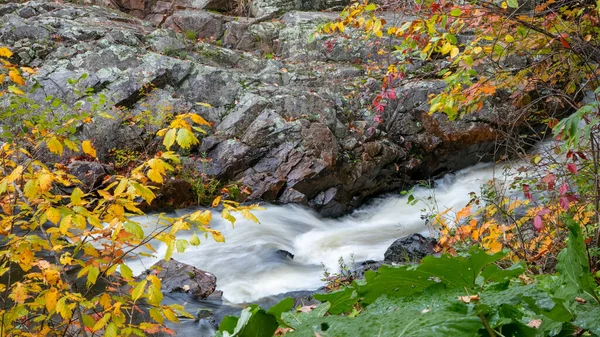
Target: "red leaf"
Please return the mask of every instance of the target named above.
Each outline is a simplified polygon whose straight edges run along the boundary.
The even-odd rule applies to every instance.
[[[568,187],[567,183],[563,183],[560,188],[559,191],[561,196],[562,196],[568,191]]]
[[[559,200],[559,203],[562,208],[566,211],[568,210],[570,205],[569,198],[565,197],[561,197]]]
[[[577,174],[578,170],[576,165],[573,163],[569,163],[568,165],[567,163],[567,168],[571,173],[576,174]]]
[[[533,227],[534,225],[535,230],[539,232],[540,231],[543,229],[543,221],[541,216],[540,215],[536,215],[534,218],[533,223]]]
[[[556,177],[554,174],[550,173],[548,173],[543,179],[542,177],[542,182],[546,183],[548,186],[548,190],[553,190],[555,186]]]
[[[564,34],[559,38],[561,43],[563,47],[569,49],[571,48],[569,43],[568,42],[565,38],[565,37],[563,36],[567,34]]]

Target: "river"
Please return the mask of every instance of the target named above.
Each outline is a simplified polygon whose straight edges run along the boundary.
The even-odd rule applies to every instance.
[[[423,202],[412,206],[407,204],[407,196],[396,194],[377,198],[350,214],[338,219],[324,219],[309,208],[293,205],[273,205],[265,204],[266,210],[254,212],[261,223],[256,224],[239,217],[234,229],[228,222],[215,215],[211,226],[223,232],[226,243],[217,243],[210,239],[202,240],[201,246],[188,248],[185,253],[175,253],[172,258],[215,274],[218,280],[217,288],[223,291],[224,299],[231,304],[249,302],[272,295],[299,290],[314,290],[324,285],[323,279],[324,267],[335,273],[338,269],[338,261],[341,256],[350,265],[351,261],[382,260],[388,246],[396,239],[415,232],[426,234],[430,231],[422,217]],[[463,207],[470,199],[469,192],[479,192],[482,184],[494,177],[494,166],[490,164],[481,164],[458,172],[449,174],[436,181],[434,189],[419,187],[414,189],[414,195],[422,199],[433,197],[426,202],[437,203],[439,209]],[[158,259],[141,258],[129,262],[136,275],[149,267]],[[152,228],[157,219],[152,216],[137,219]],[[295,256],[291,259],[277,250],[286,250]],[[166,249],[158,246],[158,256],[163,256]],[[193,209],[184,209],[176,213],[191,212]]]

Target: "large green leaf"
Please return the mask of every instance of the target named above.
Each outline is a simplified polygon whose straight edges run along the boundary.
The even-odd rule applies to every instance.
[[[569,234],[567,244],[567,248],[560,252],[558,256],[558,260],[557,269],[564,278],[567,286],[565,290],[567,296],[572,298],[580,294],[584,294],[592,298],[598,303],[598,298],[595,292],[596,286],[594,279],[590,272],[588,261],[587,252],[580,226],[571,218],[569,217],[564,219],[569,229]]]
[[[281,301],[270,308],[267,312],[269,314],[275,317],[275,318],[279,324],[282,324],[283,322],[281,318],[282,313],[291,310],[294,304],[294,299],[290,297],[287,297]]]
[[[359,300],[358,293],[354,287],[348,287],[341,290],[333,292],[326,294],[316,294],[312,296],[317,300],[323,302],[328,302],[332,305],[329,310],[329,313],[334,315],[350,311],[353,307]]]
[[[365,275],[365,282],[358,284],[358,293],[363,298],[362,303],[367,304],[373,303],[378,298],[383,295],[400,297],[407,296],[420,292],[434,284],[441,283],[450,288],[474,288],[479,275],[494,282],[504,281],[522,273],[524,267],[520,265],[508,270],[501,270],[492,264],[500,259],[506,254],[501,252],[489,255],[478,247],[474,247],[470,251],[468,256],[453,256],[445,254],[439,257],[429,256],[424,258],[418,267],[409,266],[395,267],[383,266],[376,272],[369,271]],[[485,268],[486,272],[482,274]]]
[[[222,321],[219,331],[225,337],[271,337],[274,333],[278,326],[275,316],[267,313],[257,305],[250,305],[241,312],[239,319],[237,319],[234,329],[231,332],[231,327],[235,319],[228,317],[225,325]]]
[[[296,329],[302,325],[306,321],[312,320],[323,317],[328,311],[330,307],[330,303],[326,302],[321,304],[308,313],[300,311],[301,312],[287,312],[283,313],[281,317],[284,322],[286,326]]]
[[[412,336],[416,337],[479,336],[479,330],[484,328],[479,318],[467,316],[463,313],[444,309],[418,310],[410,309],[400,310],[391,302],[384,297],[378,301],[386,301],[386,303],[376,303],[364,313],[354,318],[343,316],[329,316],[304,320],[294,333],[286,335],[292,337],[314,337],[318,335],[325,337],[350,337],[365,336],[394,337],[407,337]]]

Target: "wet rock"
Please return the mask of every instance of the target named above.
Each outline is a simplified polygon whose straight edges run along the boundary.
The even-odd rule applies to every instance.
[[[417,233],[401,238],[393,242],[389,248],[386,251],[384,255],[384,263],[407,263],[418,262],[424,257],[435,253],[434,248],[436,240],[432,238],[427,238]]]
[[[295,255],[286,250],[281,249],[277,249],[279,250],[275,251],[276,256],[281,257],[279,258],[293,260],[294,256]]]
[[[161,260],[152,266],[150,272],[155,272],[157,277],[161,279],[163,290],[168,293],[175,292],[180,292],[187,293],[195,299],[205,299],[215,291],[217,278],[212,274],[181,262],[172,259],[168,261]]]
[[[68,165],[69,173],[73,175],[79,179],[88,190],[91,190],[98,187],[102,184],[104,179],[108,176],[113,173],[113,170],[108,166],[98,162],[84,161],[74,161]]]

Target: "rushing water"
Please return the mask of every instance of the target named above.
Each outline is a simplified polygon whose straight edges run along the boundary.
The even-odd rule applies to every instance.
[[[222,290],[224,298],[231,303],[251,302],[260,298],[291,291],[316,289],[322,286],[323,266],[334,272],[338,270],[338,258],[343,257],[349,264],[353,259],[357,262],[368,260],[382,260],[385,250],[397,238],[416,232],[427,234],[429,230],[421,217],[424,204],[407,205],[407,196],[390,195],[374,200],[347,216],[337,219],[324,219],[310,209],[294,205],[277,206],[266,204],[266,210],[254,212],[262,224],[256,224],[240,218],[233,229],[228,222],[215,215],[212,224],[214,228],[222,231],[226,239],[226,243],[217,243],[210,239],[204,240],[199,247],[189,247],[184,254],[175,253],[173,258],[213,273],[218,277],[218,289]],[[479,192],[482,184],[494,176],[493,165],[478,165],[453,174],[449,174],[435,183],[435,189],[415,188],[415,195],[423,199],[434,194],[439,209],[464,206],[470,198],[469,192]],[[155,259],[143,258],[130,263],[137,274],[155,263]],[[157,220],[150,216],[141,220],[151,226]],[[294,255],[292,260],[277,250],[285,250]],[[165,246],[158,249],[158,256],[164,256]]]

